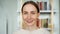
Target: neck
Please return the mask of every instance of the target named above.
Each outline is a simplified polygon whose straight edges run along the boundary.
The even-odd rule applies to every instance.
[[[32,31],[38,29],[36,25],[30,25],[32,26],[28,26],[27,25],[26,30]]]

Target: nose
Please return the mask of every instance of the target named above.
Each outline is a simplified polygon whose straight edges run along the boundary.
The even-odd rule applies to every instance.
[[[31,19],[31,14],[28,14],[28,19]]]

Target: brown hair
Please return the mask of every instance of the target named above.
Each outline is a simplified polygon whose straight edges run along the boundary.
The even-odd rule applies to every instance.
[[[24,3],[21,10],[23,13],[23,7],[28,4],[31,4],[36,7],[38,14],[39,12],[39,8],[37,4],[35,2],[31,1],[28,1]]]

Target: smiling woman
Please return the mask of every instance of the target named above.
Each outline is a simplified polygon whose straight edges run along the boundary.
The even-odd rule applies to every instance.
[[[26,27],[30,27],[33,26],[33,27],[36,27],[36,22],[37,22],[37,19],[40,13],[39,13],[38,6],[35,4],[31,2],[28,2],[24,4],[22,8],[22,17],[23,17],[23,20],[25,24],[27,25]],[[35,7],[35,6],[37,6]],[[34,5],[33,4],[34,4]],[[37,7],[37,8],[36,8]],[[28,9],[29,8],[29,9]]]
[[[22,27],[23,25],[22,29],[21,29],[13,33],[16,34],[50,34],[49,31],[48,31],[43,28],[36,27],[38,26],[36,25],[38,20],[38,18],[40,14],[38,6],[35,2],[31,1],[28,1],[24,3],[21,10],[22,12],[23,23]]]

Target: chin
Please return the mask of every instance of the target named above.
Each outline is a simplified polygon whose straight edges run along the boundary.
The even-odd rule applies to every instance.
[[[28,26],[32,26],[32,24],[27,24]]]

